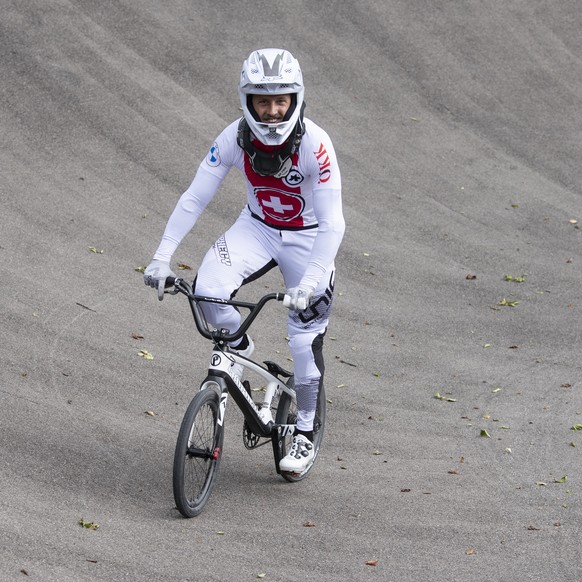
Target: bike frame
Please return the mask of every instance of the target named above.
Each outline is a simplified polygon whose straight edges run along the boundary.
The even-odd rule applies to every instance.
[[[232,352],[226,352],[216,348],[212,353],[209,365],[208,375],[201,385],[201,390],[218,387],[221,397],[218,423],[222,426],[224,421],[224,413],[229,393],[231,395],[243,413],[248,424],[253,432],[263,437],[271,436],[271,427],[274,422],[270,411],[272,400],[277,393],[286,392],[291,398],[295,400],[295,392],[287,387],[285,383],[266,369],[254,362]],[[266,383],[265,395],[260,406],[256,404],[238,377],[231,372],[237,364],[241,365],[262,377]],[[294,425],[280,425],[286,428]]]

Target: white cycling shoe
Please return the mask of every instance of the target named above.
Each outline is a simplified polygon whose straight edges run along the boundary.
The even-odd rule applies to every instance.
[[[234,348],[230,348],[231,351],[235,352],[243,357],[250,358],[255,348],[254,342],[247,333],[248,346],[243,350],[239,350]],[[244,368],[241,364],[234,364],[232,370],[232,374],[238,377],[242,382],[242,379]]]
[[[280,461],[279,468],[282,472],[300,473],[304,472],[309,466],[314,459],[315,451],[313,443],[310,441],[302,434],[298,434],[293,437],[292,447],[288,454]]]

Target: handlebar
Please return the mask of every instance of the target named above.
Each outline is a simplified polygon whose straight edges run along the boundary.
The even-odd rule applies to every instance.
[[[232,299],[224,299],[202,296],[194,294],[192,287],[188,282],[181,278],[168,277],[166,280],[166,293],[174,295],[180,293],[184,295],[188,298],[196,326],[200,334],[205,337],[219,343],[230,343],[242,338],[265,305],[271,300],[282,301],[285,295],[284,293],[273,293],[267,294],[262,297],[255,303],[240,301]],[[234,333],[229,333],[231,330],[224,329],[218,330],[210,329],[202,310],[199,304],[204,302],[243,308],[249,310],[249,314]]]

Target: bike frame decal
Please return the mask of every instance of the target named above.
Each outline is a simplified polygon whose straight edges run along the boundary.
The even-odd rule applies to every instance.
[[[245,399],[254,411],[258,414],[258,408],[252,398],[245,389],[237,376],[231,376],[232,380],[234,381],[235,385],[239,392],[243,395]]]
[[[228,397],[228,392],[222,392],[220,396],[218,414],[217,424],[222,427],[224,422],[226,406]]]
[[[225,357],[222,353],[218,351],[214,351],[211,356],[209,368],[211,370],[216,370],[224,372],[228,372],[232,365],[233,358]]]
[[[279,434],[281,437],[292,436],[294,432],[295,428],[296,425],[280,425],[278,428]]]

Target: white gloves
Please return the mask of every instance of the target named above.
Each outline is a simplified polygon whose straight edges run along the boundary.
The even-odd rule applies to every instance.
[[[166,279],[169,277],[176,277],[175,273],[170,268],[169,262],[153,259],[144,272],[144,284],[158,289],[158,298],[161,302],[163,298]]]
[[[313,290],[309,288],[300,286],[298,287],[291,288],[286,291],[283,301],[283,305],[291,310],[304,311],[308,306],[311,298],[313,294]]]

